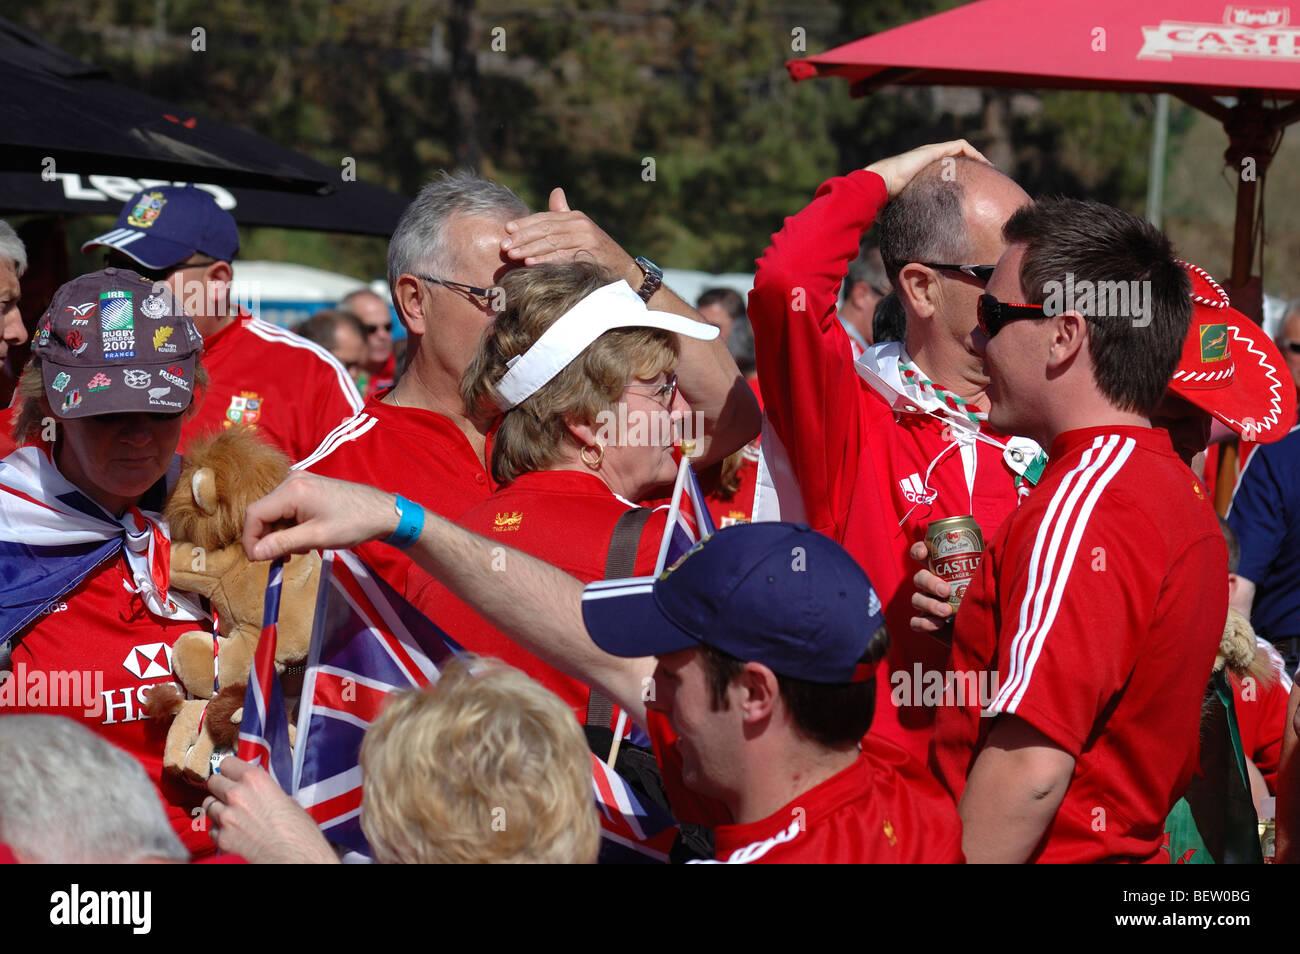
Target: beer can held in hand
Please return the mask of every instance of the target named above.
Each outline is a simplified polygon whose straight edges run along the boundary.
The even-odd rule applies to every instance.
[[[929,571],[950,585],[949,603],[956,609],[960,604],[970,583],[979,567],[984,549],[984,542],[981,529],[972,516],[957,516],[930,522],[926,531]]]

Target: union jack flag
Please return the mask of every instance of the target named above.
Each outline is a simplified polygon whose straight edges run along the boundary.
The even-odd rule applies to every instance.
[[[279,606],[279,563],[272,570],[273,586],[268,587],[264,627],[248,689],[239,756],[267,768],[317,822],[328,841],[365,858],[371,854],[360,827],[362,780],[359,758],[363,734],[378,715],[389,692],[435,684],[441,667],[463,649],[349,551],[324,551],[310,655],[309,654],[290,772],[287,719],[274,668],[275,623]],[[602,828],[601,861],[666,862],[677,831],[674,820],[652,803],[647,807],[618,773],[592,754],[593,790]]]
[[[359,756],[364,732],[378,716],[386,696],[393,691],[427,686],[437,681],[440,667],[462,649],[350,552],[327,550],[324,554],[313,636],[300,709],[292,786],[296,799],[316,821],[329,841],[366,856],[371,853],[359,826],[362,784]]]
[[[717,530],[707,506],[703,492],[687,456],[682,454],[679,464],[679,469],[669,510],[665,534],[662,540],[654,576],[658,576],[698,543],[713,535]]]
[[[273,562],[270,568],[264,606],[264,621],[247,687],[237,753],[240,759],[263,767],[286,792],[291,790],[292,770],[286,710],[275,664],[277,629],[284,562],[282,558]]]
[[[599,859],[601,863],[667,863],[678,830],[675,820],[652,803],[643,802],[618,772],[592,753],[593,789],[599,813],[602,841]]]

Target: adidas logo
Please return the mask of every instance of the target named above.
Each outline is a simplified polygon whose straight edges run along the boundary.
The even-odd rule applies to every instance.
[[[933,503],[937,496],[937,492],[933,491],[928,492],[918,473],[914,473],[899,481],[900,488],[905,499],[911,503],[928,505]]]

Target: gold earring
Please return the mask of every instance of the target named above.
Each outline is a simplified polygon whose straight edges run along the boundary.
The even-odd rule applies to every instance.
[[[598,469],[602,461],[605,451],[604,445],[599,443],[589,446],[584,446],[580,452],[580,456],[584,464],[593,470]],[[588,451],[591,451],[594,446],[596,452],[594,461],[588,458]]]

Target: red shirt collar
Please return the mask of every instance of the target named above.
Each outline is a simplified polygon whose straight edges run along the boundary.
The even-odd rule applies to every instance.
[[[868,796],[871,789],[871,771],[866,754],[860,752],[858,758],[844,769],[810,789],[798,795],[787,804],[762,820],[745,824],[718,825],[715,829],[715,858],[725,861],[735,850],[773,839],[775,847],[800,837],[818,821],[836,812],[852,801]]]
[[[1074,429],[1058,435],[1051,447],[1049,455],[1051,463],[1062,462],[1074,456],[1074,452],[1093,441],[1099,436],[1114,435],[1134,439],[1138,445],[1175,457],[1168,433],[1162,428],[1135,426],[1116,426],[1112,425]]]

